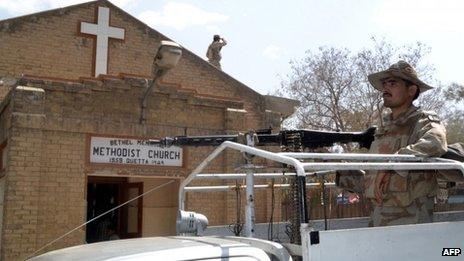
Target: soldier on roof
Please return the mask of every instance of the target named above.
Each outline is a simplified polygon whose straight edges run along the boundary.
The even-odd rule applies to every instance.
[[[220,52],[221,52],[222,47],[226,45],[227,41],[223,38],[222,38],[218,35],[214,35],[213,40],[213,41],[209,46],[206,55],[210,64],[211,64],[219,69],[221,69],[220,61],[222,57]]]

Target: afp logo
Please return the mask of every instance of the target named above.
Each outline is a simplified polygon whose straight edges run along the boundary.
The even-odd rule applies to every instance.
[[[460,248],[443,248],[442,252],[442,256],[457,256],[461,255],[462,252]]]

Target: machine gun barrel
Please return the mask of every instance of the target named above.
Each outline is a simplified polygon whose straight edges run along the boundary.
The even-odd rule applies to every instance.
[[[150,144],[155,145],[159,145],[163,147],[178,146],[219,146],[222,142],[228,141],[237,142],[238,138],[238,135],[212,135],[208,136],[182,136],[168,137],[158,140],[150,140]]]
[[[256,135],[258,140],[255,146],[287,146],[288,139],[286,138],[292,135],[300,135],[302,146],[308,148],[317,148],[327,146],[331,146],[335,143],[345,143],[356,142],[362,147],[369,148],[374,139],[375,127],[371,127],[362,132],[335,132],[327,131],[305,130],[284,130],[274,134],[270,133],[270,129],[267,133],[263,131],[257,132]],[[239,142],[240,138],[240,135],[210,135],[208,136],[182,136],[168,137],[158,140],[152,140],[149,142],[153,145],[158,145],[163,147],[176,146],[217,146],[226,141]]]

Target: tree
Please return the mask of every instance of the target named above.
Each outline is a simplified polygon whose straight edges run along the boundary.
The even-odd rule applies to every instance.
[[[445,123],[446,124],[447,134],[447,138],[448,144],[450,144],[458,142],[464,142],[464,130],[463,126],[464,122],[464,111],[462,110],[457,110],[451,115],[447,119]]]
[[[419,42],[413,45],[396,47],[383,40],[372,38],[372,47],[363,49],[356,53],[343,48],[321,47],[314,53],[310,51],[306,51],[306,57],[299,61],[291,61],[291,72],[281,84],[280,94],[300,101],[301,105],[295,116],[296,127],[303,128],[348,131],[361,130],[376,123],[383,124],[377,121],[384,111],[381,94],[368,83],[367,75],[383,70],[400,59],[407,61],[416,69],[421,79],[427,82],[434,82],[433,75],[434,70],[433,66],[424,62],[423,58],[430,53],[430,48]],[[426,109],[438,109],[443,108],[442,103],[441,87],[420,96],[418,103],[426,105]]]
[[[444,88],[443,95],[447,103],[446,109],[443,113],[444,122],[446,126],[447,132],[447,139],[449,144],[457,142],[464,142],[464,92],[464,86],[456,83],[452,83],[446,88]]]
[[[358,83],[355,70],[351,67],[353,64],[348,50],[344,49],[339,50],[334,48],[319,48],[320,53],[314,55],[307,51],[308,56],[301,62],[292,62],[292,70],[293,74],[289,77],[289,82],[282,85],[282,91],[301,102],[300,108],[297,112],[297,117],[299,121],[299,127],[309,127],[315,129],[321,129],[344,130],[347,128],[346,123],[346,96],[349,90],[353,89]]]
[[[462,102],[464,99],[464,86],[456,83],[451,83],[447,89],[444,93],[446,99],[450,101],[458,102]]]

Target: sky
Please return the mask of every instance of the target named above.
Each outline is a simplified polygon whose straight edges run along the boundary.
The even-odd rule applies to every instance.
[[[262,94],[274,93],[282,81],[291,72],[290,61],[303,59],[307,50],[315,52],[320,46],[345,48],[355,51],[370,46],[370,37],[382,38],[396,46],[412,44],[419,41],[431,48],[431,52],[425,61],[434,65],[436,69],[435,78],[444,84],[455,82],[464,85],[464,1],[457,0],[293,0],[123,0],[109,0],[113,3],[173,40],[205,59],[206,50],[214,34],[219,34],[229,42],[222,50],[222,67],[225,72]],[[72,0],[0,0],[0,20],[88,1]]]

